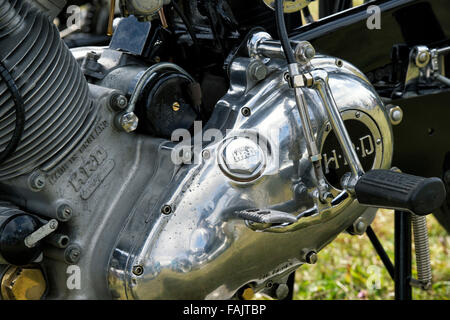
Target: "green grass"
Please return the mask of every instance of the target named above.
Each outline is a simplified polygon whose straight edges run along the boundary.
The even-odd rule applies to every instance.
[[[394,298],[394,284],[366,236],[353,236],[346,234],[341,234],[337,239],[319,253],[319,262],[315,265],[304,265],[297,271],[294,298],[303,300],[308,299],[342,299],[353,300],[357,299],[384,300]],[[450,262],[449,258],[450,238],[445,231],[431,215],[427,220],[430,237],[430,246],[433,277],[433,286],[428,292],[413,288],[413,298],[426,300],[431,299],[450,299]],[[386,210],[380,210],[372,226],[386,250],[392,261],[394,261],[394,214]],[[310,10],[316,21],[318,17],[318,6],[316,1],[310,5]],[[364,0],[353,0],[354,5],[361,5]],[[416,277],[414,260],[413,267],[413,276]],[[370,281],[377,278],[378,282]]]
[[[319,259],[317,265],[304,265],[297,271],[294,298],[302,300],[311,299],[321,299],[325,300],[336,299],[357,300],[361,299],[378,300],[394,299],[394,284],[370,243],[366,235],[360,236],[352,236],[348,234],[341,234],[337,239],[319,253]],[[433,287],[428,291],[423,291],[419,289],[413,288],[413,299],[427,300],[432,299],[450,299],[450,265],[449,260],[450,238],[445,231],[431,215],[427,217],[430,237],[430,246],[433,277]],[[394,214],[386,210],[380,210],[372,226],[393,262],[394,256]],[[414,262],[413,267],[413,276],[416,276]],[[371,279],[377,279],[377,273],[379,281],[371,281]]]

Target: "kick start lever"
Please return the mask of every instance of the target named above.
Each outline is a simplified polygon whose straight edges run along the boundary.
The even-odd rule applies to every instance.
[[[431,213],[442,205],[446,197],[446,193],[444,185],[441,179],[437,178],[427,178],[411,175],[390,170],[371,170],[362,175],[358,180],[354,188],[356,197],[360,204],[368,206],[406,211],[409,211],[417,215],[427,215]]]

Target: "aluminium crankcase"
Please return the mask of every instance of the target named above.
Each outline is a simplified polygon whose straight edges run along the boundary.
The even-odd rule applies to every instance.
[[[362,215],[365,209],[352,198],[341,192],[339,180],[348,168],[331,130],[319,96],[313,89],[304,89],[312,125],[322,154],[323,169],[335,199],[330,207],[316,208],[313,199],[315,193],[313,169],[308,157],[293,93],[284,77],[286,67],[274,59],[266,63],[270,73],[265,80],[257,82],[249,74],[251,59],[238,58],[232,63],[230,73],[231,89],[218,103],[212,117],[202,130],[193,136],[194,146],[191,162],[176,166],[175,174],[165,176],[166,182],[159,185],[149,185],[137,202],[132,214],[120,234],[109,264],[109,286],[114,298],[127,299],[229,299],[246,284],[261,289],[268,280],[284,277],[305,262],[307,253],[313,251],[318,252]],[[372,168],[389,168],[392,156],[392,131],[382,102],[364,75],[347,62],[324,56],[317,56],[310,67],[325,69],[329,75],[329,83],[356,150],[366,171]],[[256,223],[242,219],[237,212],[254,208],[281,212],[295,218],[296,222],[278,223]],[[220,132],[207,129],[219,128]]]

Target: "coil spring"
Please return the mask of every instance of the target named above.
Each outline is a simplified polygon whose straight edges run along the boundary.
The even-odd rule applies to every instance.
[[[412,219],[414,238],[416,258],[417,272],[418,276],[418,280],[422,289],[426,290],[431,287],[432,276],[430,260],[430,255],[428,234],[426,218],[425,216],[419,216],[412,213]]]

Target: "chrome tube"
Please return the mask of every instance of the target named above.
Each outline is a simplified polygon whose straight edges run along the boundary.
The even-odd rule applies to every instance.
[[[442,48],[436,50],[438,55],[443,55],[449,53],[450,53],[450,46]]]
[[[297,108],[299,113],[302,124],[302,128],[306,143],[307,150],[311,161],[313,165],[315,176],[317,180],[320,197],[320,202],[325,202],[329,194],[328,189],[322,169],[321,162],[321,156],[318,149],[316,140],[314,135],[310,118],[308,112],[308,110],[304,95],[303,89],[300,87],[295,87],[294,89]],[[293,77],[300,74],[297,63],[288,65],[290,76]]]
[[[332,128],[343,151],[352,173],[352,180],[357,179],[364,174],[364,171],[352,143],[335,101],[328,83],[328,75],[326,71],[322,70],[315,70],[311,72],[314,80],[314,85],[322,100]]]

